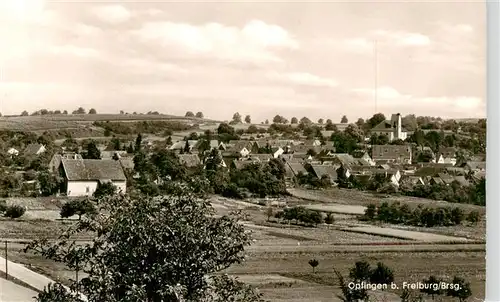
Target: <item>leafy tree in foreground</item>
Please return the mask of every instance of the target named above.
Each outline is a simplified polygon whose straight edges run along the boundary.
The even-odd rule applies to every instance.
[[[216,275],[221,271],[244,260],[244,247],[250,244],[251,240],[243,225],[238,223],[239,217],[232,215],[215,217],[215,212],[208,201],[192,193],[190,187],[179,184],[177,190],[169,195],[154,197],[119,195],[99,200],[100,214],[87,217],[78,222],[54,243],[44,239],[35,241],[28,245],[25,251],[32,250],[50,259],[65,263],[70,269],[81,268],[88,276],[79,281],[78,287],[80,292],[85,295],[90,302],[147,301],[192,301],[209,302],[238,301],[242,302],[262,301],[261,296],[248,286],[226,276]],[[95,237],[90,244],[83,246],[75,245],[72,236],[81,231],[90,231],[95,233]],[[67,301],[70,294],[60,292],[57,298],[47,298],[44,302]],[[38,296],[45,295],[55,290],[49,288]],[[75,290],[77,285],[74,281],[70,288]]]

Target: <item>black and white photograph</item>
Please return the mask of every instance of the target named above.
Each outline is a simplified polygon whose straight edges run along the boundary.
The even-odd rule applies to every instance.
[[[0,0],[0,302],[362,302],[485,301],[486,175],[487,22],[485,1],[209,1]]]

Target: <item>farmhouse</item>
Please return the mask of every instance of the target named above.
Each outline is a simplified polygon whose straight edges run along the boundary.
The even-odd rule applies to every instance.
[[[119,161],[111,160],[79,159],[61,159],[60,173],[64,180],[64,184],[61,191],[66,193],[67,196],[91,196],[101,183],[112,182],[120,191],[126,193],[126,178],[122,167]]]
[[[408,131],[402,127],[402,122],[401,113],[392,114],[391,119],[383,121],[371,129],[372,134],[378,135],[382,135],[388,137],[389,141],[393,141],[398,139],[402,140],[406,139],[408,135]]]

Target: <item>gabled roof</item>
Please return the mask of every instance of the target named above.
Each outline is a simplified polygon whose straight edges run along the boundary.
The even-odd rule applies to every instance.
[[[457,149],[453,147],[444,147],[439,149],[439,153],[443,155],[444,158],[452,158],[456,157],[456,155]]]
[[[319,153],[321,150],[322,149],[318,146],[314,146],[309,144],[305,144],[303,145],[296,145],[290,146],[290,150],[293,152],[302,153],[306,153],[310,150],[312,149],[313,150],[317,153]]]
[[[328,165],[311,165],[312,170],[313,170],[316,177],[320,178],[324,175],[328,175],[332,181],[338,180],[337,179],[337,172],[334,166]]]
[[[239,170],[242,169],[247,166],[251,164],[261,164],[261,162],[257,160],[245,159],[247,160],[236,160],[236,159],[232,161],[232,163],[235,169]]]
[[[260,161],[262,162],[266,162],[273,158],[274,157],[270,154],[251,154],[250,157],[251,159],[255,159]]]
[[[180,150],[184,149],[186,145],[186,141],[183,140],[181,141],[176,142],[168,149],[173,150]],[[188,140],[188,144],[190,148],[192,148],[196,146],[198,142],[197,140]]]
[[[39,150],[44,146],[41,144],[35,143],[37,144],[29,144],[24,150],[24,154],[27,155],[36,155]]]
[[[201,165],[201,161],[197,154],[180,154],[178,155],[179,161],[179,162],[187,167],[195,167],[199,165]]]
[[[463,176],[454,176],[454,181],[456,181],[462,185],[463,186],[469,186],[470,184],[465,177],[465,176],[461,175]]]
[[[441,178],[437,177],[432,177],[433,182],[437,184],[445,184],[445,183]]]
[[[287,162],[285,166],[286,169],[288,170],[288,169],[296,176],[301,172],[305,174],[307,173],[307,171],[302,163],[294,162]]]
[[[484,161],[468,161],[465,166],[472,170],[485,170],[486,168],[486,162]]]
[[[101,179],[108,179],[116,181],[125,181],[126,179],[123,169],[119,161],[111,160],[87,159],[62,159],[61,161],[66,177],[70,181],[76,181],[93,180],[97,181]]]
[[[411,146],[407,145],[372,145],[372,157],[374,160],[383,159],[409,159],[412,153],[411,150]]]

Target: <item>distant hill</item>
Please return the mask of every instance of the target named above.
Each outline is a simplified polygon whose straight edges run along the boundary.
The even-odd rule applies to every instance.
[[[198,124],[211,123],[219,123],[217,121],[192,117],[187,117],[159,114],[161,115],[135,114],[62,114],[54,115],[20,116],[8,116],[0,117],[0,130],[38,131],[46,130],[67,129],[71,129],[89,126],[95,121],[126,122],[151,121],[175,121]]]

